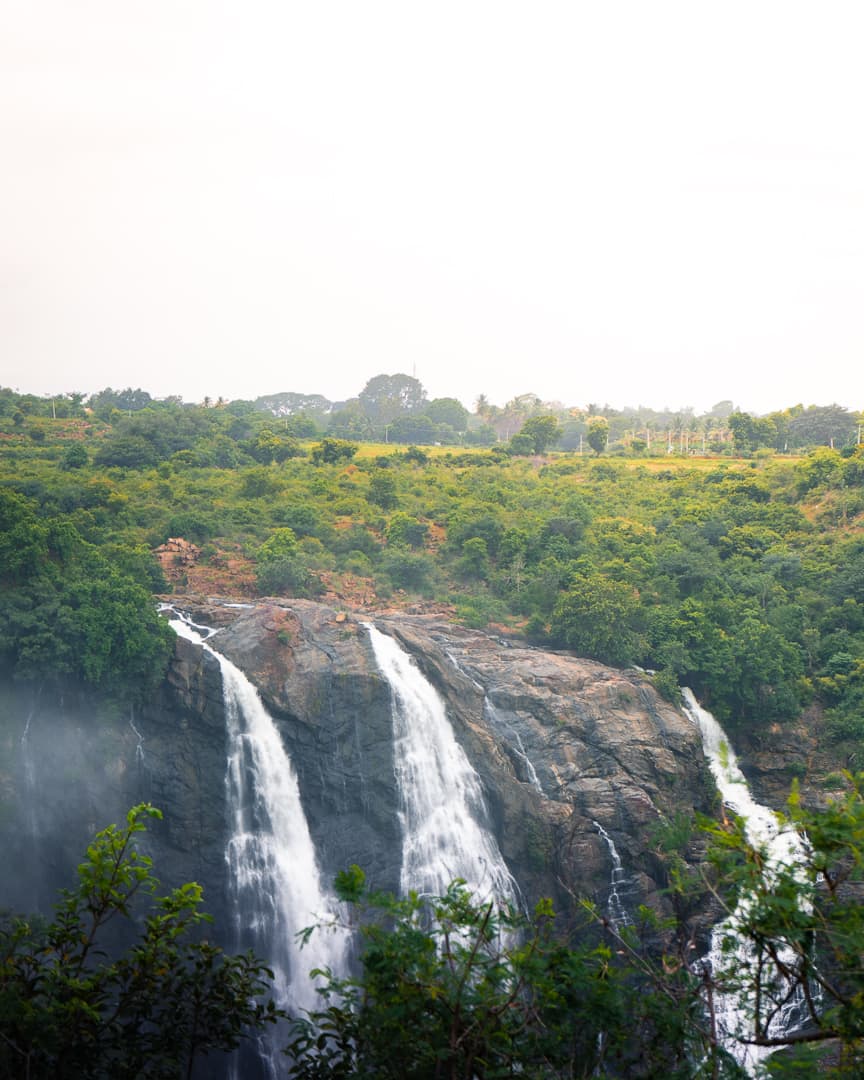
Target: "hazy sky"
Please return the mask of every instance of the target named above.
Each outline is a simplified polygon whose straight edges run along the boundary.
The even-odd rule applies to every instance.
[[[455,395],[469,405],[481,391],[498,403],[528,390],[553,401],[706,408],[725,397],[758,412],[802,402],[864,408],[864,5],[851,2],[604,0],[553,2],[366,0],[0,0],[0,384],[39,393],[141,385],[155,395],[249,397],[285,390],[348,397],[376,373],[415,372],[432,396]]]

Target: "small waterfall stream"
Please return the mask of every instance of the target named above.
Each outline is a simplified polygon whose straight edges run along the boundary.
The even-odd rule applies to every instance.
[[[140,768],[144,765],[145,758],[144,743],[144,738],[141,732],[136,726],[134,718],[134,707],[130,706],[130,714],[129,725],[136,739],[135,758],[137,766]]]
[[[400,884],[403,894],[415,889],[419,894],[442,895],[454,878],[462,878],[477,897],[489,896],[515,904],[518,890],[491,831],[485,826],[486,810],[479,778],[454,735],[442,700],[398,642],[365,622],[378,667],[391,687],[395,762],[403,837],[403,854]]]
[[[230,818],[226,856],[241,945],[253,948],[274,971],[274,995],[280,1005],[295,1010],[316,1007],[317,993],[308,973],[312,968],[330,968],[337,975],[345,975],[348,943],[347,930],[318,930],[301,950],[296,933],[321,920],[334,919],[338,913],[337,901],[322,887],[315,850],[301,802],[296,775],[274,723],[252,684],[234,664],[206,643],[214,631],[178,616],[168,621],[178,635],[198,643],[218,661],[221,670],[227,727],[226,795]],[[271,1076],[281,1075],[279,1051],[271,1046],[268,1067]]]
[[[523,776],[517,776],[520,781],[527,782],[540,795],[545,797],[544,791],[533,763],[527,753],[519,732],[513,724],[509,723],[486,695],[484,699],[484,709],[492,725],[504,734],[512,751],[520,763]]]
[[[609,833],[596,820],[592,823],[607,846],[612,863],[612,871],[610,877],[610,890],[607,902],[607,910],[610,923],[613,929],[617,931],[631,924],[631,920],[621,894],[622,888],[626,883],[626,875],[620,855]]]
[[[484,711],[492,725],[506,736],[508,745],[520,762],[524,776],[517,777],[520,781],[529,783],[540,795],[545,795],[534,766],[527,753],[520,735],[516,727],[505,719],[500,710],[496,708],[487,694],[485,687],[469,674],[450,651],[445,650],[445,654],[454,667],[484,698]]]
[[[701,707],[690,689],[685,686],[682,690],[685,711],[700,731],[706,756],[724,804],[744,820],[748,840],[755,846],[762,846],[767,854],[764,872],[769,881],[774,867],[802,865],[807,853],[800,837],[793,829],[780,827],[774,812],[754,800],[734,753],[721,726],[709,712]],[[770,1048],[747,1046],[735,1038],[748,1030],[747,1003],[732,995],[724,995],[715,1000],[718,1024],[727,1049],[750,1074],[774,1051]],[[744,895],[739,901],[739,908],[714,928],[708,960],[712,969],[727,968],[736,961],[743,968],[751,959],[748,943],[740,938],[737,930],[739,913],[750,901]],[[769,1033],[776,1034],[793,1029],[803,1014],[802,1002],[794,997],[769,1027]],[[791,954],[786,960],[793,962]]]

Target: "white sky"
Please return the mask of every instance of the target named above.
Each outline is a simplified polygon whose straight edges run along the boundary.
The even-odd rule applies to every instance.
[[[559,2],[346,0],[0,0],[0,383],[36,394],[140,385],[155,395],[248,397],[288,390],[342,398],[355,395],[375,373],[415,372],[431,396],[455,395],[470,406],[481,391],[498,403],[525,391],[568,403],[709,408],[723,398],[760,413],[800,402],[864,408],[864,6],[860,2],[604,0]]]

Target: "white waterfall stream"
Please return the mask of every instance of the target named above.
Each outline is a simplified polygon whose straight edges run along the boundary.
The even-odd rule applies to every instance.
[[[484,708],[492,726],[502,732],[508,740],[508,744],[521,764],[526,782],[538,792],[541,796],[545,795],[544,791],[533,763],[525,750],[524,744],[519,732],[514,725],[508,722],[487,696],[484,700]]]
[[[252,947],[274,972],[274,996],[279,1004],[294,1010],[316,1007],[317,993],[308,973],[314,968],[328,968],[338,975],[346,974],[347,931],[335,924],[339,905],[322,886],[315,850],[301,802],[296,774],[274,723],[247,677],[230,661],[205,642],[215,631],[195,625],[183,617],[172,617],[169,622],[178,635],[198,643],[218,661],[221,670],[227,729],[226,795],[230,818],[226,854],[238,932],[244,947]],[[299,931],[321,921],[335,921],[331,929],[316,931],[302,950],[296,937]],[[268,1066],[271,1076],[281,1075],[278,1049],[272,1046]]]
[[[400,886],[404,894],[412,890],[425,895],[442,895],[454,878],[462,878],[474,895],[516,904],[517,888],[490,830],[485,826],[486,810],[479,777],[455,737],[442,700],[409,656],[396,641],[365,622],[379,669],[391,687],[396,779],[399,791],[403,846]]]
[[[793,829],[781,827],[773,811],[754,800],[734,753],[721,726],[709,712],[701,707],[689,688],[682,688],[685,711],[700,731],[704,750],[719,791],[726,806],[745,821],[746,834],[749,842],[764,849],[767,854],[763,872],[769,882],[773,871],[780,867],[793,867],[804,864],[807,853],[800,837]],[[731,995],[718,995],[715,1004],[718,1026],[726,1047],[749,1074],[753,1075],[759,1063],[772,1053],[771,1048],[753,1047],[741,1042],[738,1037],[752,1032],[752,1003]],[[750,899],[745,895],[740,898],[738,909],[714,928],[708,960],[713,970],[734,967],[745,971],[752,959],[748,943],[738,932],[742,912],[746,912]],[[770,1025],[769,1034],[776,1034],[794,1027],[802,1014],[802,1000],[794,995]],[[779,985],[774,988],[774,996],[785,997],[787,988]],[[795,959],[790,955],[783,959],[790,963]]]
[[[612,863],[612,871],[610,877],[610,890],[607,905],[607,910],[611,926],[616,931],[632,923],[621,895],[622,886],[626,883],[626,875],[620,855],[611,836],[596,820],[592,823],[607,846]]]
[[[504,734],[510,747],[521,763],[528,782],[540,795],[544,795],[536,770],[526,751],[520,735],[515,726],[507,721],[489,698],[484,687],[463,668],[451,652],[445,650],[445,654],[456,670],[471,683],[474,689],[484,695],[484,710],[492,725]]]
[[[145,758],[144,743],[144,739],[142,734],[137,727],[134,721],[134,708],[130,705],[130,714],[129,725],[136,739],[135,758],[139,768],[143,766]]]

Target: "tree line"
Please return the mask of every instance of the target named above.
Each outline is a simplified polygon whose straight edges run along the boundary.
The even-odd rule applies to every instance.
[[[259,460],[267,458],[269,444],[274,459],[286,452],[285,441],[329,436],[348,440],[422,445],[509,446],[515,454],[545,453],[549,448],[602,452],[608,448],[626,454],[752,453],[761,449],[789,452],[823,444],[837,449],[860,442],[862,415],[839,405],[797,405],[761,416],[738,410],[731,401],[720,401],[706,414],[696,415],[692,409],[658,411],[644,408],[617,409],[592,402],[581,408],[541,400],[536,394],[521,394],[499,407],[481,393],[471,412],[454,397],[429,399],[423,385],[413,376],[380,374],[370,379],[356,398],[334,403],[320,394],[277,393],[250,400],[205,399],[200,405],[185,404],[176,396],[157,400],[141,388],[105,389],[88,397],[78,392],[39,397],[0,388],[0,418],[9,417],[17,427],[27,427],[29,418],[61,419],[94,417],[118,427],[114,462],[133,466],[153,463],[154,456],[188,449],[205,431],[225,435],[236,444],[233,453],[245,452]],[[173,415],[173,432],[168,422],[155,420],[152,413]],[[43,427],[30,424],[30,436],[39,440]],[[233,451],[223,442],[222,457]],[[265,437],[252,439],[254,432],[263,432]]]

